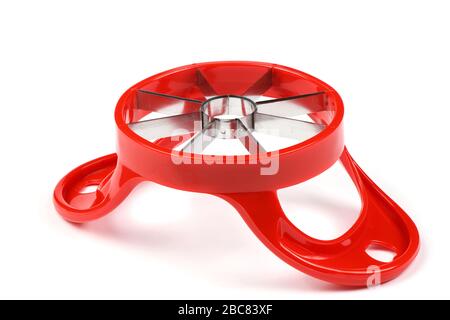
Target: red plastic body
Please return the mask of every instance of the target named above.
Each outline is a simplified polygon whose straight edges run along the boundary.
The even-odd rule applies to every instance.
[[[117,153],[93,160],[71,171],[57,185],[54,194],[55,207],[64,218],[74,223],[84,223],[101,217],[112,211],[129,193],[137,184],[145,180],[183,190],[213,194],[229,202],[237,209],[251,229],[266,246],[284,261],[301,271],[323,280],[343,285],[367,286],[376,271],[381,283],[390,280],[402,272],[416,256],[419,246],[418,230],[406,213],[376,186],[355,163],[344,146],[342,123],[344,109],[340,97],[330,86],[315,78],[297,70],[273,64],[256,62],[212,62],[185,66],[164,72],[146,79],[127,90],[118,102],[115,112],[117,128]],[[137,135],[128,127],[128,123],[142,117],[133,108],[136,98],[136,90],[142,88],[196,99],[202,94],[192,89],[196,69],[200,69],[219,94],[242,94],[249,84],[269,68],[273,71],[274,85],[266,95],[277,98],[287,94],[299,94],[323,90],[327,92],[329,111],[311,115],[315,122],[326,124],[326,128],[316,136],[299,144],[280,150],[278,154],[279,169],[276,175],[261,175],[261,162],[252,160],[252,156],[235,156],[235,165],[226,164],[225,155],[221,163],[206,164],[200,154],[185,154],[175,155],[167,149],[170,140],[161,139],[154,144]],[[363,204],[359,218],[350,230],[336,240],[324,241],[311,238],[295,227],[285,216],[278,201],[276,190],[305,181],[319,174],[334,164],[337,160],[341,161],[358,190]],[[392,262],[384,263],[373,259],[365,251],[368,245],[378,244],[396,251],[396,256]],[[81,193],[82,188],[90,185],[98,185],[94,193]],[[194,108],[188,104],[184,108]]]

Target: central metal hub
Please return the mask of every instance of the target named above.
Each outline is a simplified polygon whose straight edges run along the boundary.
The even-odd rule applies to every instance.
[[[245,97],[239,96],[228,95],[226,96],[218,96],[210,99],[204,102],[201,107],[202,121],[202,128],[208,136],[224,139],[233,139],[242,137],[248,134],[248,131],[254,130],[254,114],[256,111],[256,104],[251,100]]]

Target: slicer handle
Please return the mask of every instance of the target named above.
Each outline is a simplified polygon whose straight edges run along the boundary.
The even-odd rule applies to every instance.
[[[97,219],[107,214],[120,204],[136,185],[140,183],[142,179],[130,170],[120,164],[117,160],[117,155],[116,153],[104,156],[88,162],[76,168],[70,172],[60,180],[55,189],[53,198],[56,209],[66,220],[77,223],[82,223]],[[92,188],[92,191],[85,188]]]
[[[294,226],[285,215],[280,205],[276,191],[222,194],[218,195],[232,204],[240,213],[251,229],[266,246],[284,261],[296,268],[304,272],[320,279],[342,285],[357,286],[367,286],[388,281],[399,275],[412,261],[418,252],[419,244],[419,236],[415,225],[405,212],[368,178],[351,157],[346,148],[341,155],[340,159],[358,189],[362,202],[362,208],[358,220],[345,234],[334,240],[327,241],[315,239],[307,235]],[[390,262],[385,263],[374,259],[365,252],[370,245],[376,245],[391,249],[396,252],[395,258]]]

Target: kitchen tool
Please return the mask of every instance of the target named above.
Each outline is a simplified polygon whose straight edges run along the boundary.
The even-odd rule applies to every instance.
[[[353,286],[368,286],[388,281],[396,277],[412,262],[419,249],[419,235],[414,223],[401,208],[370,180],[352,158],[344,145],[342,120],[344,111],[342,99],[333,88],[316,78],[297,70],[271,63],[231,61],[192,64],[163,72],[143,80],[126,91],[119,100],[115,112],[117,131],[117,152],[88,162],[74,169],[59,182],[54,191],[54,203],[57,210],[66,220],[82,224],[110,213],[141,181],[150,181],[177,189],[211,194],[226,200],[234,206],[257,237],[276,255],[295,268],[317,278],[338,284]],[[277,197],[277,190],[300,183],[316,176],[331,167],[337,160],[341,161],[361,195],[362,208],[358,220],[346,233],[334,240],[318,240],[307,235],[294,226],[284,214]],[[367,254],[366,249],[375,246],[394,251],[396,255],[391,262],[378,261]]]

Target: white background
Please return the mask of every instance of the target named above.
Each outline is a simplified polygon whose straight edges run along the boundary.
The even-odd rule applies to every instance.
[[[450,4],[445,1],[228,1],[215,1],[2,1],[0,5],[0,95],[1,117],[0,298],[312,298],[450,298],[448,273],[450,259],[449,164]],[[345,290],[309,277],[283,263],[261,244],[230,205],[213,196],[177,191],[148,183],[138,187],[115,212],[101,220],[78,227],[65,222],[57,214],[52,205],[53,187],[64,174],[83,162],[114,151],[115,145],[113,112],[117,99],[129,86],[153,74],[179,65],[212,60],[249,60],[273,62],[303,70],[329,83],[342,95],[346,109],[345,121],[346,143],[357,161],[374,180],[407,211],[419,227],[422,243],[420,254],[411,267],[397,279],[373,290]],[[344,232],[357,217],[359,199],[342,170],[337,166],[318,178],[280,192],[283,207],[298,226],[314,237],[331,238]]]

